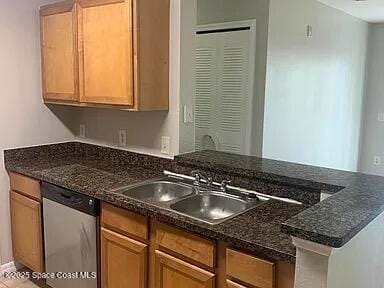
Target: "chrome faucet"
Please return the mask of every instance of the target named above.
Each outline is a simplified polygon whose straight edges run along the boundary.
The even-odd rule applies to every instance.
[[[194,185],[199,186],[203,183],[205,183],[209,186],[212,186],[213,182],[213,179],[211,177],[207,177],[204,173],[198,170],[195,170],[191,173],[194,178],[195,178]]]
[[[221,186],[220,190],[225,193],[227,192],[227,188],[228,184],[232,183],[232,180],[224,180],[222,181],[220,186]]]

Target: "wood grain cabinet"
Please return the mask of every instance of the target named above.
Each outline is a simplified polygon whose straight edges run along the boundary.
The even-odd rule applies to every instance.
[[[226,256],[226,270],[227,276],[231,277],[236,280],[248,285],[249,287],[260,288],[275,288],[275,264],[271,262],[231,249],[227,249]]]
[[[78,35],[79,43],[80,90],[80,101],[86,103],[127,105],[132,106],[134,102],[133,55],[133,39],[132,0],[120,1],[113,1],[107,0],[95,1],[84,0],[79,1],[78,18],[79,31]]]
[[[232,249],[224,242],[211,240],[170,225],[148,218],[108,204],[103,202],[101,220],[102,288],[135,288],[139,287],[162,288],[288,288],[294,288],[294,265],[289,263],[272,262]]]
[[[12,235],[12,239],[14,259],[36,272],[44,272],[43,234],[42,221],[42,206],[41,201],[40,186],[38,181],[16,174],[10,174],[11,189],[10,196],[11,225]]]
[[[41,36],[43,95],[46,103],[63,104],[78,106],[114,107],[121,109],[137,111],[167,110],[169,101],[169,19],[170,7],[169,0],[73,0],[62,3],[44,6],[40,8],[41,24]]]
[[[68,2],[47,6],[40,11],[41,22],[41,51],[42,73],[42,83],[43,97],[45,101],[78,101],[78,75],[77,52],[77,41],[76,37],[77,29],[76,7],[74,3]]]
[[[228,248],[226,250],[226,284],[228,288],[239,288],[243,287],[254,288],[294,288],[295,265],[284,262],[273,262],[239,251]]]
[[[146,288],[148,281],[148,258],[149,246],[147,242],[147,218],[113,206],[108,204],[102,203],[101,220],[101,278],[102,288]]]
[[[211,288],[215,287],[215,275],[198,267],[183,261],[179,259],[162,252],[156,250],[155,267],[155,288],[178,288],[182,287],[189,288]]]
[[[207,270],[215,268],[215,260],[216,248],[215,241],[209,240],[189,232],[161,223],[156,223],[155,227],[150,227],[155,230],[156,240],[156,247],[158,250],[162,250],[172,254],[176,257],[184,259]]]
[[[148,249],[147,245],[117,233],[104,228],[103,227],[101,232],[102,270],[102,282],[104,288],[143,288],[147,287],[147,257]]]

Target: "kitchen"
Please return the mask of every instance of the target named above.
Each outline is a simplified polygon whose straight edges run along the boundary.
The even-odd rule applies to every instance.
[[[4,1],[0,14],[2,41],[1,129],[0,148],[4,161],[1,165],[0,237],[1,287],[35,287],[42,284],[34,279],[11,279],[4,276],[17,270],[36,272],[98,272],[95,279],[60,281],[46,282],[52,287],[198,287],[379,287],[383,287],[381,255],[384,234],[382,219],[384,172],[382,164],[381,127],[384,117],[380,97],[384,8],[380,1],[344,1],[280,0],[262,1],[206,0],[68,1],[58,5],[56,1],[17,1]],[[89,266],[80,259],[79,254],[92,255]],[[67,209],[77,200],[88,208]],[[63,256],[50,258],[50,252],[57,249]],[[55,192],[75,201],[58,200]]]

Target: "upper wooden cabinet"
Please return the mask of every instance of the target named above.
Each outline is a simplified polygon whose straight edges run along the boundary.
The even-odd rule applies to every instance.
[[[136,111],[167,110],[169,101],[169,13],[170,5],[168,0],[74,0],[68,2],[41,7],[41,31],[44,102],[80,106],[107,106]]]
[[[42,83],[43,96],[45,100],[78,101],[78,75],[77,52],[77,29],[76,6],[72,3],[67,2],[48,6],[41,9],[41,23]]]
[[[134,101],[133,74],[134,69],[133,64],[133,40],[132,1],[117,1],[103,0],[101,1],[80,1],[78,12],[78,32],[80,75],[80,101],[88,103],[96,103],[126,105],[133,105]]]

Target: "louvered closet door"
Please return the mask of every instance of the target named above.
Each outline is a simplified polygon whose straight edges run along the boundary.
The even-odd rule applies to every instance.
[[[246,141],[249,141],[246,131],[248,123],[249,111],[251,111],[251,102],[248,98],[249,57],[250,35],[249,30],[242,31],[219,33],[203,34],[197,35],[196,68],[196,75],[197,79],[196,86],[196,106],[195,117],[196,121],[195,128],[195,149],[200,150],[214,147],[204,146],[202,142],[204,135],[209,135],[216,144],[216,150],[233,153],[246,154]]]
[[[215,116],[217,113],[217,60],[218,38],[217,34],[205,34],[197,36],[196,65],[196,94],[195,117],[195,147],[196,151],[204,149],[202,139],[205,135],[209,135],[213,136],[217,127],[217,120]]]
[[[218,87],[217,91],[218,99],[218,118],[219,125],[218,130],[220,145],[220,151],[243,154],[246,152],[247,131],[248,111],[251,102],[248,99],[249,55],[250,38],[249,31],[236,31],[238,32],[220,33],[218,37]]]

